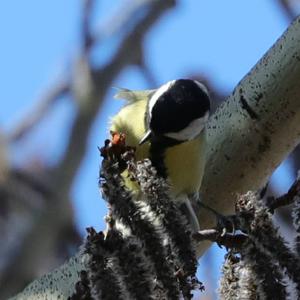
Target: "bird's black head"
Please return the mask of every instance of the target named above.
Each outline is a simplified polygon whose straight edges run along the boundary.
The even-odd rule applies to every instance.
[[[202,131],[208,118],[210,107],[210,101],[207,89],[202,83],[193,80],[185,79],[181,79],[171,81],[158,88],[149,101],[147,121],[150,135],[167,137],[181,142],[193,139]]]

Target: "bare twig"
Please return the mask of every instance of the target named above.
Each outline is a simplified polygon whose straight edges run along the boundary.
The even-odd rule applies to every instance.
[[[274,212],[274,210],[280,207],[285,206],[292,204],[295,200],[297,195],[299,196],[300,192],[300,178],[297,178],[290,188],[287,193],[277,198],[271,197],[269,197],[268,196],[266,205],[269,207],[272,212]]]
[[[101,83],[103,80],[103,74],[107,74],[108,70],[112,72],[111,77],[115,77],[118,72],[127,65],[131,64],[136,62],[136,56],[140,54],[141,48],[140,46],[146,33],[147,33],[149,29],[160,17],[165,11],[175,6],[175,0],[167,0],[165,1],[148,1],[149,3],[148,13],[143,20],[139,21],[133,29],[125,38],[120,46],[118,51],[113,59],[107,66],[100,70],[96,70],[94,74],[96,83]]]
[[[198,242],[208,240],[224,246],[227,248],[241,248],[247,239],[247,235],[243,234],[233,234],[225,233],[227,234],[222,234],[216,229],[205,229],[207,230],[203,230],[199,231],[193,235],[193,238]]]
[[[107,21],[103,22],[99,25],[97,27],[93,35],[94,41],[100,42],[104,39],[113,37],[120,34],[120,33],[128,28],[123,25],[131,24],[132,20],[134,23],[138,14],[148,5],[158,0],[140,0],[138,1],[130,1],[132,2],[124,1],[123,3],[114,15],[110,17]]]
[[[55,103],[64,96],[68,94],[70,90],[69,83],[63,80],[56,83],[50,88],[38,102],[37,106],[33,110],[32,112],[26,114],[26,116],[23,121],[20,122],[13,130],[10,134],[9,137],[11,141],[16,142],[18,141],[28,134],[46,115]]]
[[[56,171],[57,177],[64,187],[69,188],[86,152],[88,138],[90,129],[98,113],[107,90],[111,85],[112,82],[122,69],[133,62],[137,52],[139,49],[144,37],[153,24],[157,21],[166,10],[174,6],[174,0],[167,0],[165,1],[149,1],[147,13],[144,18],[138,21],[133,29],[126,35],[117,52],[111,61],[106,64],[103,68],[87,71],[86,76],[91,76],[91,85],[89,89],[86,93],[86,98],[80,102],[85,102],[84,107],[79,111],[75,119],[65,153]]]
[[[292,6],[291,0],[277,0],[278,5],[279,5],[286,17],[288,21],[292,21],[297,15],[295,11]]]
[[[94,39],[93,38],[91,31],[91,15],[93,11],[94,4],[95,0],[83,0],[83,7],[82,22],[82,26],[81,24],[82,31],[83,55],[88,55],[89,52],[93,44]]]

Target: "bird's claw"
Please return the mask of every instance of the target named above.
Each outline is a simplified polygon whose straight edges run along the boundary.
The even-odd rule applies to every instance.
[[[217,228],[221,234],[220,234],[222,237],[226,235],[227,233],[234,234],[236,230],[235,225],[235,223],[232,217],[233,216],[224,216],[220,214],[218,214],[216,215],[217,223]]]
[[[219,232],[220,232],[220,236],[223,236],[228,233],[234,234],[236,230],[235,221],[234,215],[226,216],[223,215],[218,212],[214,209],[204,204],[203,202],[199,201],[198,204],[202,207],[208,210],[214,214],[216,218],[216,227]]]

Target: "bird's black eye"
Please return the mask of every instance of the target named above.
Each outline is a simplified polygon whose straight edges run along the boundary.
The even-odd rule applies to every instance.
[[[153,106],[151,113],[150,126],[151,130],[157,135],[161,135],[166,133],[177,132],[185,128],[194,120],[203,117],[210,109],[210,101],[206,90],[192,80],[185,79],[181,79],[175,81],[157,100]]]

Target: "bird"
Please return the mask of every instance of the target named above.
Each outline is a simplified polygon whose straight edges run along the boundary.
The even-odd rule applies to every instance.
[[[114,97],[118,99],[125,99],[127,103],[111,120],[110,132],[122,132],[126,137],[126,145],[136,148],[136,160],[150,159],[159,176],[167,179],[170,185],[170,191],[171,197],[176,203],[184,205],[190,223],[194,230],[199,230],[199,224],[193,207],[195,203],[193,199],[197,199],[205,168],[206,136],[206,125],[209,117],[210,107],[210,98],[208,90],[204,84],[198,81],[190,79],[175,79],[167,82],[156,89],[148,90],[132,90],[121,88]],[[138,186],[128,180],[131,190],[137,190]]]

